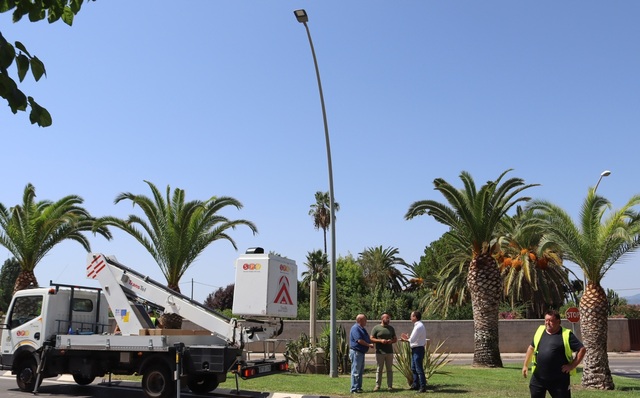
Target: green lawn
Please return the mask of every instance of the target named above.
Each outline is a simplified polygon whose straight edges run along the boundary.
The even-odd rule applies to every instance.
[[[529,397],[528,379],[522,378],[520,365],[511,364],[502,368],[490,369],[467,366],[447,366],[443,369],[451,373],[447,375],[436,374],[429,380],[430,392],[426,396],[453,396],[457,398],[469,397],[478,398]],[[272,392],[279,392],[339,397],[349,397],[350,375],[341,375],[337,378],[331,378],[327,375],[283,374],[248,380],[239,380],[240,390]],[[640,379],[627,378],[614,376],[616,389],[612,391],[585,390],[580,385],[581,369],[572,379],[572,396],[576,398],[603,397],[612,398],[635,397],[640,396]],[[357,396],[368,397],[416,397],[417,393],[408,389],[406,381],[400,373],[394,373],[395,392],[388,392],[384,387],[378,392],[372,392],[375,382],[375,375],[373,367],[367,367],[363,385],[364,393]],[[235,389],[235,378],[230,375],[226,382],[220,385],[221,388]]]

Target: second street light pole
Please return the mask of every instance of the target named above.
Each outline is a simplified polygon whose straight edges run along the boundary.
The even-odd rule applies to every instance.
[[[331,250],[330,279],[330,377],[338,377],[337,370],[336,320],[336,249],[335,226],[335,204],[333,184],[333,177],[329,134],[323,93],[318,65],[312,40],[309,29],[307,25],[308,19],[307,12],[303,9],[293,11],[297,20],[305,26],[312,54],[315,68],[322,110],[326,147],[328,168],[329,186],[330,214]]]

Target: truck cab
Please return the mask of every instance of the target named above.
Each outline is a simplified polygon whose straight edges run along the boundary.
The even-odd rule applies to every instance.
[[[100,334],[108,331],[108,304],[101,295],[100,289],[92,288],[86,288],[56,284],[46,288],[35,288],[18,291],[14,296],[9,306],[2,328],[1,339],[1,361],[0,366],[4,369],[10,369],[16,358],[23,353],[32,355],[36,351],[43,346],[44,342],[51,339],[60,334]]]

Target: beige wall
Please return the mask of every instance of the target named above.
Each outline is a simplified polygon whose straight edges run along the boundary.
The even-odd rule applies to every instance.
[[[428,336],[434,344],[446,340],[442,348],[443,351],[454,353],[473,353],[474,346],[473,339],[473,321],[428,321],[424,321]],[[500,353],[524,353],[529,345],[538,326],[543,324],[543,320],[501,320],[499,325],[500,331]],[[608,352],[630,352],[630,339],[627,319],[608,319]],[[309,321],[285,321],[284,329],[280,339],[297,339],[301,333],[309,334]],[[403,332],[410,333],[412,326],[411,321],[391,321],[398,335]],[[563,319],[562,326],[573,329],[580,339],[581,333],[579,323],[574,325]],[[252,351],[262,351],[262,343],[253,343],[247,348]],[[321,334],[323,328],[329,321],[317,321],[317,336]],[[348,332],[354,321],[337,321],[337,325],[343,325]],[[369,320],[367,327],[369,331],[379,321],[375,320]],[[275,351],[280,352],[284,351],[284,344],[280,344]],[[185,322],[184,328],[189,328]]]

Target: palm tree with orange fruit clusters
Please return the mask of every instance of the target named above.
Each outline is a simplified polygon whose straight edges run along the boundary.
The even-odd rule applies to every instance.
[[[514,308],[516,303],[524,303],[527,307],[527,318],[541,318],[546,310],[551,307],[558,308],[563,304],[565,294],[569,289],[568,270],[563,267],[561,254],[558,247],[550,242],[543,248],[540,243],[545,233],[542,225],[531,210],[523,210],[519,206],[514,217],[505,216],[502,223],[504,230],[504,236],[501,240],[501,250],[494,256],[499,265],[503,280],[503,290],[505,297]]]

